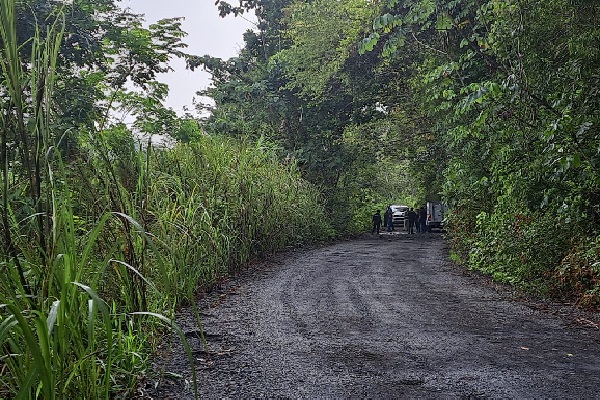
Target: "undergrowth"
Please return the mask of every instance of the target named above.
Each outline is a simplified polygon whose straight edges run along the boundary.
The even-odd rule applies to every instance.
[[[65,134],[55,122],[53,88],[57,80],[57,53],[65,27],[61,13],[53,15],[46,32],[37,31],[30,42],[31,54],[23,55],[16,38],[17,13],[14,0],[0,0],[0,85],[7,90],[0,99],[0,166],[1,170],[0,239],[0,398],[101,398],[130,397],[165,329],[175,329],[183,342],[193,369],[193,358],[182,331],[171,321],[177,306],[193,299],[195,288],[212,283],[252,258],[265,256],[283,248],[330,237],[332,233],[317,189],[302,178],[294,164],[281,165],[267,143],[241,143],[233,140],[204,136],[193,143],[155,150],[151,142],[137,144],[135,135],[120,126],[93,125],[68,134],[79,141],[66,158],[60,146]]]
[[[499,209],[494,213],[480,212],[474,216],[464,209],[453,210],[448,219],[448,239],[452,249],[453,260],[489,275],[498,281],[508,283],[526,291],[540,296],[573,301],[582,306],[590,307],[600,305],[600,241],[597,236],[591,239],[582,232],[576,232],[571,228],[584,225],[565,218],[556,218],[556,211],[551,209],[528,212],[521,208],[516,208],[512,210]]]

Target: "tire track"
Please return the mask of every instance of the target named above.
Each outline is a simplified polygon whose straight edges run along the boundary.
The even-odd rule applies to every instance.
[[[597,329],[582,327],[514,301],[508,292],[497,291],[445,261],[443,242],[436,236],[382,235],[383,239],[367,236],[359,240],[339,242],[329,246],[278,256],[276,264],[271,263],[234,281],[237,291],[206,312],[205,328],[212,336],[209,353],[198,353],[198,364],[201,370],[201,396],[207,398],[233,398],[262,397],[309,398],[486,397],[600,398],[597,389],[600,385],[600,335]],[[193,398],[189,386],[176,381],[160,383],[154,393],[157,398]],[[161,362],[162,368],[179,373],[189,380],[190,373],[181,354],[175,350]],[[182,324],[189,323],[182,313]]]

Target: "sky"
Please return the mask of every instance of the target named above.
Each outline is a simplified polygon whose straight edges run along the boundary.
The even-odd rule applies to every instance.
[[[240,17],[229,16],[225,18],[219,17],[217,8],[214,0],[121,0],[119,4],[124,8],[130,8],[133,13],[145,14],[146,26],[163,18],[184,17],[181,29],[189,34],[182,40],[189,46],[183,51],[197,55],[209,55],[225,59],[236,56],[243,45],[243,33],[248,29],[254,28],[252,23]],[[193,72],[185,69],[185,61],[177,59],[171,61],[170,67],[175,71],[160,75],[159,80],[169,85],[170,91],[165,106],[174,110],[177,114],[182,115],[186,106],[193,111],[192,101],[197,91],[207,88],[210,83],[210,74],[197,69]],[[251,13],[243,16],[252,20],[255,16]],[[231,4],[238,3],[234,0]]]

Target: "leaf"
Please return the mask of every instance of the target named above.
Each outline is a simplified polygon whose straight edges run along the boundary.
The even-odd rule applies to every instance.
[[[360,44],[359,51],[360,54],[364,54],[367,51],[372,51],[378,42],[379,37],[380,37],[378,33],[374,32],[375,33],[371,33],[369,37],[363,39]]]
[[[582,163],[580,155],[581,154],[575,153],[572,156],[572,163],[573,167],[577,168],[581,166],[582,164]]]
[[[447,14],[446,14],[438,16],[436,23],[436,30],[448,30],[453,27],[453,21],[451,17]],[[462,41],[461,44],[462,46]]]
[[[49,334],[51,335],[53,330],[53,328],[57,318],[58,310],[60,304],[60,300],[55,300],[52,305],[49,313],[47,317],[47,329]]]
[[[578,139],[588,131],[593,125],[593,123],[588,121],[587,121],[579,125],[577,130],[576,135]]]
[[[160,292],[159,291],[153,283],[145,278],[138,270],[126,262],[115,259],[110,259],[109,262],[111,262],[119,264],[124,266],[141,278],[141,279],[153,289],[158,292]]]
[[[79,287],[85,291],[89,296],[99,307],[101,311],[107,315],[109,314],[109,308],[107,304],[93,289],[86,285],[78,282],[73,282],[71,283]]]

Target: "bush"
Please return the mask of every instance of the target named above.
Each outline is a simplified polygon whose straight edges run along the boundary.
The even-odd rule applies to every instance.
[[[577,299],[578,303],[583,306],[600,306],[600,235],[589,241],[588,237],[578,238],[572,241],[577,244],[573,246],[569,252],[563,259],[560,265],[556,266],[552,274],[553,282],[553,289],[559,294],[564,297],[568,297]]]
[[[565,256],[565,249],[568,249],[572,240],[567,225],[558,223],[555,213],[549,210],[545,211],[529,212],[522,208],[515,207],[510,210],[498,208],[494,213],[480,212],[475,218],[472,231],[468,232],[469,224],[458,218],[456,212],[452,214],[449,233],[455,254],[460,255],[470,268],[482,271],[497,280],[515,285],[538,294],[548,294],[552,287],[552,272]]]

